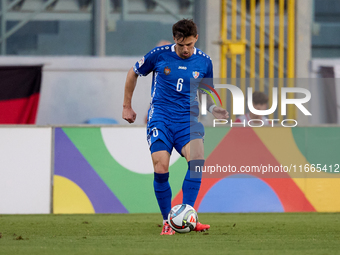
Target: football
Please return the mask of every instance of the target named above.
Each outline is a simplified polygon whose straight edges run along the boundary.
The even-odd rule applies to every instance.
[[[193,207],[187,204],[180,204],[175,206],[174,206],[171,210],[168,216],[168,222],[172,229],[179,233],[187,233],[195,229],[198,218],[197,213]]]

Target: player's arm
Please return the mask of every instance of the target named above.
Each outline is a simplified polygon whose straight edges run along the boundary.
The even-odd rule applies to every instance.
[[[221,107],[216,106],[213,101],[211,97],[207,96],[207,111],[211,112],[216,119],[227,119],[229,118],[229,114],[226,110]],[[204,94],[200,92],[199,93],[199,98],[201,98],[201,94]]]
[[[133,93],[136,86],[138,76],[145,76],[149,74],[154,69],[158,54],[160,50],[157,50],[158,53],[153,49],[141,59],[135,63],[135,64],[129,71],[127,75],[125,86],[124,98],[123,109],[122,117],[130,123],[134,122],[136,118],[136,114],[133,110],[131,104]]]
[[[207,97],[207,110],[212,113],[215,118],[218,119],[227,119],[229,118],[229,114],[227,110],[221,107],[215,105],[211,97]]]
[[[221,107],[215,105],[211,97],[207,97],[207,110],[212,113],[213,116],[217,119],[227,119],[229,118],[229,114],[226,109],[224,109]],[[213,86],[213,80],[212,82],[213,76],[213,68],[211,58],[208,62],[207,70],[208,70],[206,75],[205,78],[208,78],[207,84],[211,83],[211,86]],[[210,82],[209,80],[210,78]]]
[[[133,93],[135,89],[137,81],[138,76],[133,69],[132,67],[128,72],[125,84],[124,98],[123,107],[122,118],[129,122],[129,123],[133,123],[134,122],[136,118],[136,114],[132,108],[131,104]]]

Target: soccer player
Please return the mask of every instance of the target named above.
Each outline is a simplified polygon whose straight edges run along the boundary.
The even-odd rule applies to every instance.
[[[132,124],[136,118],[136,114],[131,106],[132,95],[135,88],[138,76],[145,76],[153,71],[150,108],[148,113],[147,136],[154,168],[154,190],[163,218],[163,226],[161,235],[171,235],[175,233],[168,224],[167,217],[171,209],[171,202],[172,192],[168,181],[169,175],[169,162],[171,153],[174,147],[188,161],[188,169],[182,186],[183,196],[183,203],[194,206],[200,187],[202,173],[192,174],[196,166],[202,167],[204,163],[204,149],[203,145],[204,127],[198,120],[199,106],[197,99],[197,91],[203,78],[213,78],[213,69],[210,57],[194,46],[198,38],[196,23],[191,20],[183,19],[173,25],[172,30],[175,44],[156,47],[147,54],[130,69],[126,79],[122,118]],[[207,109],[218,119],[228,119],[228,112],[224,109],[213,104],[211,99],[207,97]],[[198,222],[194,231],[203,231],[208,230],[210,226]]]

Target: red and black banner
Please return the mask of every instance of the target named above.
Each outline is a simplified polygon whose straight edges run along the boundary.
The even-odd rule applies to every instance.
[[[38,106],[41,83],[42,71],[42,66],[0,66],[0,124],[35,124],[36,117]]]

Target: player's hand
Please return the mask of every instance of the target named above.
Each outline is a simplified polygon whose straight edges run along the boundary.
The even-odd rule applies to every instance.
[[[228,119],[229,117],[229,113],[224,109],[220,107],[216,106],[217,107],[214,107],[212,112],[213,116],[217,119]]]
[[[131,107],[129,108],[123,108],[122,117],[122,118],[130,123],[134,123],[134,122],[136,118],[136,114],[132,108]]]

